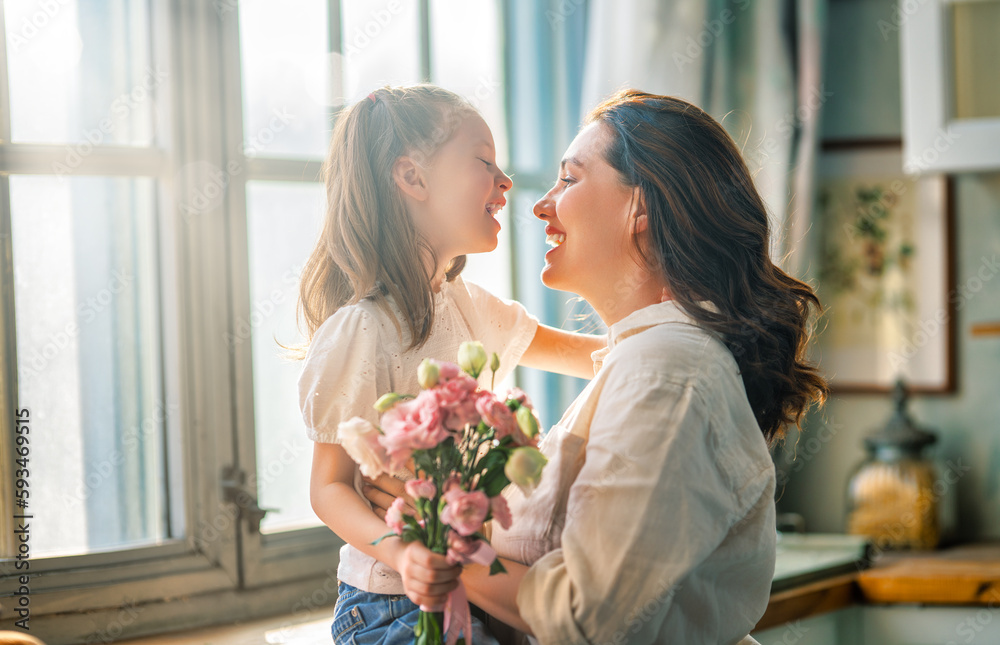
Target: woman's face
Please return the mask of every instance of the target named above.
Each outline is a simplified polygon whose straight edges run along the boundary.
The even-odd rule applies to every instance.
[[[638,190],[626,186],[620,181],[618,172],[605,161],[604,151],[612,138],[606,126],[598,122],[586,126],[569,146],[560,165],[559,177],[555,185],[534,206],[533,213],[545,222],[546,241],[554,247],[546,253],[541,279],[546,286],[580,295],[599,311],[616,308],[616,303],[621,301],[638,266],[632,241],[633,223],[639,207]]]

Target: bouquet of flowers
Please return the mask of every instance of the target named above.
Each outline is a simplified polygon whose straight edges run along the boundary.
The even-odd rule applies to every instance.
[[[391,532],[382,537],[400,536],[404,542],[418,540],[453,563],[490,565],[490,575],[506,571],[481,531],[484,522],[493,519],[504,528],[511,526],[511,514],[501,491],[512,482],[529,494],[538,485],[546,459],[536,448],[539,423],[526,394],[515,387],[500,399],[491,391],[480,389],[476,380],[488,362],[482,343],[468,342],[461,344],[457,364],[426,359],[418,367],[418,381],[423,391],[415,396],[390,393],[382,396],[374,406],[382,415],[378,427],[357,416],[338,425],[342,444],[365,476],[373,478],[383,473],[398,473],[411,463],[416,478],[405,483],[406,492],[414,499],[417,517],[404,513],[404,500],[398,497],[386,513],[386,522]],[[446,639],[453,645],[462,627],[471,645],[471,620],[463,586],[450,593],[444,614],[421,610],[415,630],[416,645],[439,645]],[[494,353],[489,360],[494,379],[500,358]]]

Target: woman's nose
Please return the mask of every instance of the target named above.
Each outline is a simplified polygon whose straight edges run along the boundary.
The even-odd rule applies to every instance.
[[[545,219],[553,216],[554,212],[554,203],[551,197],[551,191],[544,195],[534,204],[533,213],[539,219]]]

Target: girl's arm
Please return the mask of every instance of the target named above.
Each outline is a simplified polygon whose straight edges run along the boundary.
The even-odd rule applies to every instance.
[[[520,365],[591,380],[594,374],[593,361],[590,354],[607,346],[607,339],[605,335],[594,335],[575,333],[543,325],[539,325],[531,343],[520,360]]]
[[[312,508],[319,518],[339,537],[364,553],[379,560],[398,571],[400,557],[405,545],[396,537],[387,538],[374,547],[371,543],[387,533],[388,529],[384,521],[378,518],[365,501],[356,491],[353,484],[356,465],[340,444],[315,442],[310,484],[310,497]]]
[[[470,600],[488,613],[517,629],[530,634],[530,627],[521,619],[516,602],[518,587],[529,567],[518,562],[500,558],[508,573],[490,576],[488,566],[468,565],[464,568],[449,564],[444,556],[434,553],[419,543],[415,542],[402,548],[398,570],[403,578],[408,597],[417,604],[432,607],[442,607],[448,592],[455,587],[460,576],[466,587]],[[375,513],[381,517],[396,498],[406,494],[401,481],[382,474],[376,481],[366,481],[365,496],[373,505]]]

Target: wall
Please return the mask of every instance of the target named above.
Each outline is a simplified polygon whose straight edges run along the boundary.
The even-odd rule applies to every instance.
[[[1000,336],[971,337],[971,325],[1000,319],[1000,173],[965,174],[955,178],[955,281],[961,305],[955,317],[957,389],[953,395],[913,397],[911,412],[922,425],[938,429],[939,439],[933,455],[961,475],[953,489],[958,501],[959,536],[967,539],[1000,538]],[[901,137],[899,45],[897,2],[886,0],[829,0],[829,42],[825,75],[827,89],[833,93],[824,108],[824,137]],[[811,417],[797,446],[798,460],[779,500],[779,510],[802,514],[808,531],[839,532],[844,528],[846,483],[851,470],[864,456],[862,437],[885,421],[891,412],[890,397],[882,395],[837,395],[829,403],[824,411]],[[823,422],[833,435],[828,442],[807,441]]]

